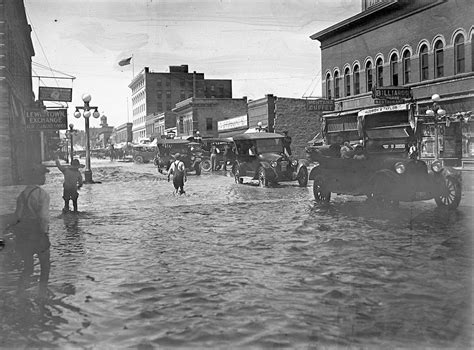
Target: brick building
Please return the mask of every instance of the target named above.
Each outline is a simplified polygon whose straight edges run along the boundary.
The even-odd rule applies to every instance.
[[[222,98],[192,98],[179,102],[173,110],[177,115],[176,119],[177,137],[182,138],[194,137],[199,130],[199,136],[203,138],[210,137],[218,137],[218,129],[217,125],[218,121],[224,120],[243,115],[247,113],[247,97],[240,98],[242,99]]]
[[[191,97],[202,98],[232,98],[232,80],[209,79],[205,79],[204,73],[189,72],[187,64],[180,66],[169,66],[169,72],[154,72],[150,71],[149,67],[145,67],[137,76],[135,76],[129,86],[132,91],[133,139],[137,140],[141,138],[147,137],[146,128],[146,116],[157,114],[172,110],[179,101],[185,100]]]
[[[283,133],[286,130],[292,138],[292,143],[291,147],[294,153],[299,157],[306,157],[305,148],[309,142],[321,129],[321,112],[314,111],[307,108],[307,99],[277,97],[268,93],[264,98],[248,102],[248,125],[250,130],[258,127],[258,123],[261,122],[261,126],[269,132]]]
[[[154,133],[152,136],[156,138],[163,138],[168,136],[167,133],[170,129],[176,128],[177,113],[170,111],[168,111],[158,114],[156,119],[154,129]]]
[[[26,108],[32,105],[34,101],[34,94],[32,90],[32,80],[31,57],[35,55],[31,37],[31,28],[27,21],[23,0],[0,0],[0,185],[18,184],[21,180],[21,173],[29,162],[41,162],[41,141],[39,132],[32,132],[26,133],[24,112]]]
[[[321,42],[322,76],[322,86],[323,96],[334,99],[337,112],[324,115],[348,119],[356,117],[360,110],[379,106],[372,96],[372,89],[383,87],[405,87],[410,88],[413,98],[411,106],[407,106],[403,113],[408,114],[412,108],[415,114],[422,115],[432,106],[431,96],[438,93],[441,97],[439,104],[447,111],[448,121],[441,131],[443,135],[440,140],[440,158],[474,157],[474,140],[471,133],[473,129],[472,118],[458,118],[474,109],[474,48],[472,44],[473,30],[474,7],[471,0],[396,0],[384,1],[362,0],[362,12],[315,34],[310,38]],[[430,131],[421,145],[426,157],[435,157],[432,151],[434,142]],[[390,113],[387,108],[379,113]]]

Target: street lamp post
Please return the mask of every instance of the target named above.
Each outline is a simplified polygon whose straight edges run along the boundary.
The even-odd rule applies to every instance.
[[[66,130],[66,138],[70,140],[70,157],[72,163],[73,157],[73,135],[77,133],[77,130],[73,130],[74,126],[71,122],[71,124],[69,124],[69,130]]]
[[[436,94],[433,94],[431,98],[433,102],[432,107],[426,111],[426,115],[430,117],[433,117],[434,121],[435,143],[434,151],[435,153],[435,159],[437,160],[439,157],[439,137],[438,122],[438,118],[441,118],[446,115],[446,111],[443,109],[441,107],[438,103],[441,100],[440,95]]]
[[[75,106],[76,110],[74,114],[76,118],[84,117],[85,121],[85,130],[86,152],[86,165],[84,173],[85,179],[84,183],[95,183],[92,179],[92,174],[90,162],[90,147],[89,124],[89,119],[91,115],[95,118],[99,118],[100,114],[98,111],[98,107],[90,106],[91,95],[86,93],[82,95],[82,99],[84,103],[84,106]],[[93,109],[95,111],[92,113],[89,111]],[[80,110],[83,110],[82,116]]]

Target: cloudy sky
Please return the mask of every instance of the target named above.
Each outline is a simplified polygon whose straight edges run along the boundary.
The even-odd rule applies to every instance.
[[[361,0],[165,0],[24,0],[29,23],[33,27],[32,38],[36,53],[33,62],[34,75],[53,75],[43,65],[76,77],[75,81],[44,78],[32,80],[37,94],[37,85],[73,87],[73,102],[69,104],[69,113],[72,120],[73,106],[82,105],[81,95],[86,91],[92,95],[92,105],[99,106],[101,112],[107,116],[109,125],[117,126],[132,120],[129,83],[134,75],[147,66],[153,71],[167,72],[170,65],[188,64],[190,70],[204,73],[206,78],[233,80],[233,98],[246,96],[250,99],[258,99],[269,93],[284,97],[321,96],[319,42],[310,40],[310,35],[361,11]],[[133,54],[133,65],[118,67],[118,61]],[[83,121],[73,121],[79,129],[83,129]],[[90,126],[98,126],[98,120],[92,120]],[[65,76],[59,73],[53,73],[60,78]]]

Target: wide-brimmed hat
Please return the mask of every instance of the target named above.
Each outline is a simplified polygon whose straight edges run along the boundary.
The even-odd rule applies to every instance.
[[[176,159],[180,159],[181,157],[180,153],[177,153],[172,156]]]
[[[70,167],[73,168],[82,168],[85,166],[79,163],[81,162],[77,159],[73,159],[71,162]]]

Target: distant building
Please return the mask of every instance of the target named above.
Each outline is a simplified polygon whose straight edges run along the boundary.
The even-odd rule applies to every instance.
[[[196,137],[198,130],[200,137],[204,138],[209,137],[218,137],[218,121],[224,120],[243,115],[247,113],[247,97],[239,99],[225,98],[192,98],[179,102],[173,110],[177,114],[176,121],[177,134],[176,137],[181,138]]]
[[[34,103],[34,94],[32,90],[32,80],[31,57],[35,55],[31,37],[31,28],[27,21],[23,0],[1,0],[0,5],[0,45],[1,49],[0,58],[0,185],[20,184],[22,172],[29,163],[36,163],[41,161],[41,147],[40,132],[25,132],[25,109]]]
[[[305,148],[309,142],[321,129],[321,113],[308,108],[308,101],[304,99],[278,97],[268,93],[264,98],[253,100],[248,102],[248,127],[252,130],[257,130],[261,127],[265,131],[283,134],[286,130],[292,139],[291,146],[293,153],[300,157],[306,157]]]
[[[244,115],[235,117],[223,120],[218,122],[218,137],[225,138],[232,137],[236,135],[241,134],[248,130],[248,115],[246,114]]]
[[[132,142],[133,138],[132,131],[132,124],[133,123],[129,122],[115,127],[112,132],[111,137],[112,142],[116,144],[118,143],[127,142]]]
[[[411,104],[400,102],[397,113],[392,108],[380,108],[380,116],[390,117],[393,113],[405,114],[408,123],[409,112],[424,115],[432,105],[431,96],[438,93],[441,98],[439,105],[446,111],[450,121],[444,127],[440,125],[439,157],[453,164],[461,164],[461,158],[474,158],[474,126],[472,117],[458,118],[474,111],[474,29],[473,25],[474,9],[472,0],[460,0],[436,1],[420,0],[406,1],[398,0],[384,1],[362,0],[362,12],[311,35],[311,39],[319,41],[321,45],[322,79],[323,96],[335,100],[336,112],[327,112],[325,116],[341,117],[338,122],[341,128],[353,129],[353,137],[357,137],[357,113],[363,109],[383,106],[373,98],[372,91],[378,88],[410,88],[413,99]],[[422,157],[434,159],[434,148],[433,126],[426,125],[420,151]]]
[[[156,119],[154,129],[154,133],[151,137],[158,138],[164,138],[172,136],[175,137],[175,131],[176,127],[177,113],[170,111],[169,111],[158,114]],[[169,135],[169,131],[174,131]]]
[[[135,76],[129,86],[132,92],[133,137],[136,140],[147,137],[146,126],[146,117],[149,116],[172,110],[178,102],[185,100],[192,97],[199,98],[232,98],[232,80],[209,79],[205,79],[204,73],[188,72],[188,65],[182,65],[180,66],[169,66],[169,72],[154,72],[150,71],[149,67],[145,67],[137,76]]]

